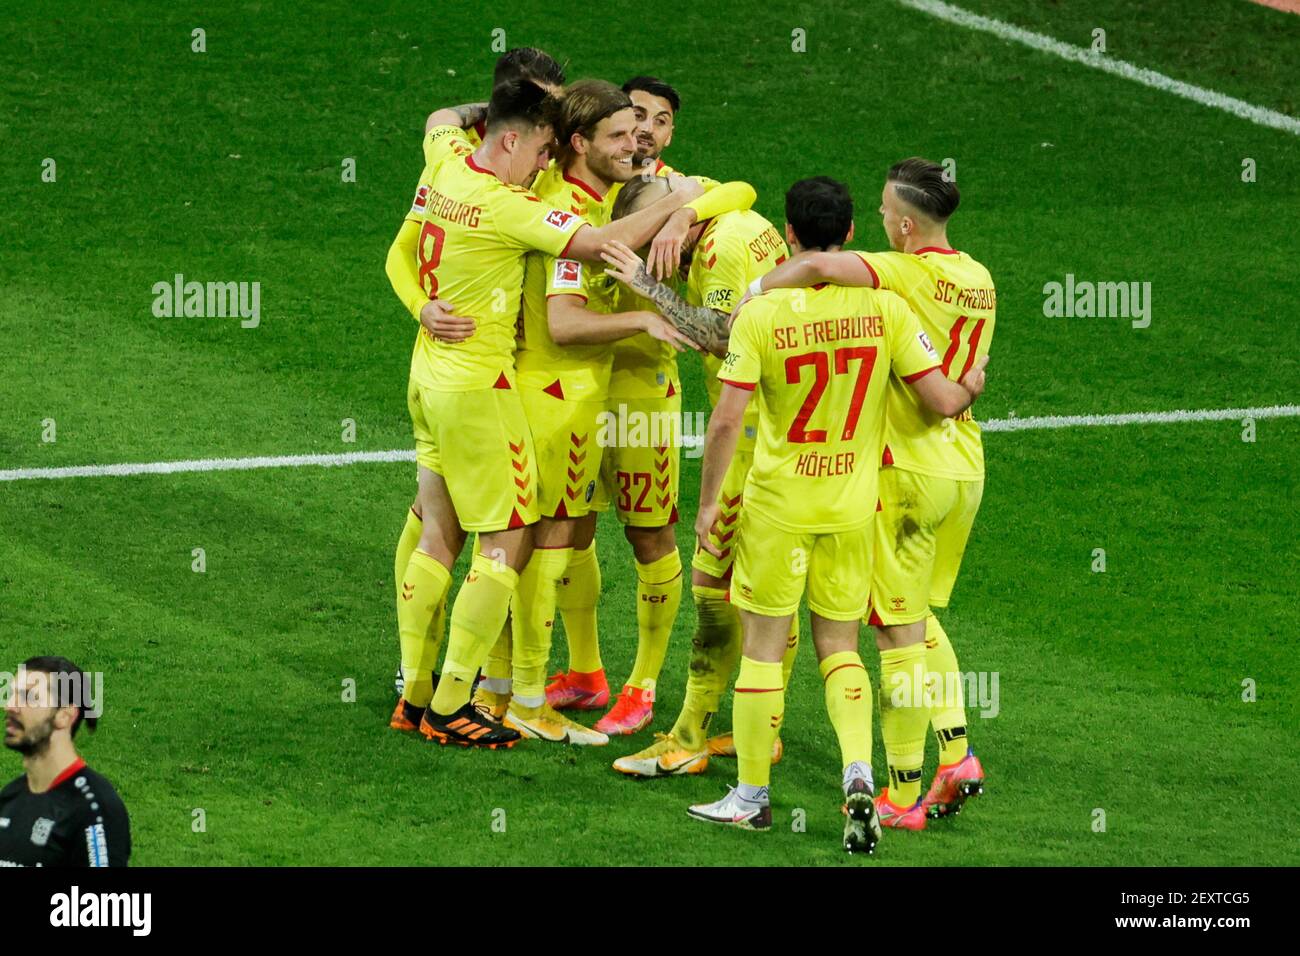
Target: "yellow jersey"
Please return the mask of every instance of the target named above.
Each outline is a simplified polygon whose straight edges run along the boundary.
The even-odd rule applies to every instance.
[[[425,133],[422,146],[426,168],[442,158],[446,155],[440,145],[441,141],[446,135],[446,131],[454,127],[436,126]],[[486,120],[466,129],[461,130],[462,135],[471,148],[471,152],[482,144],[486,131]]]
[[[777,289],[751,299],[740,312],[731,331],[729,350],[717,375],[718,382],[758,391],[750,406],[758,411],[758,439],[744,491],[744,506],[785,531],[831,533],[863,527],[874,514],[878,496],[878,469],[885,438],[885,409],[891,371],[901,378],[914,380],[937,369],[939,358],[915,315],[901,298],[890,292],[823,284],[809,289]]]
[[[948,249],[926,248],[912,252],[856,253],[875,277],[878,287],[894,291],[908,302],[942,356],[941,371],[952,380],[958,381],[989,349],[995,325],[996,291],[988,269],[967,254]],[[962,480],[981,480],[985,473],[981,431],[969,409],[954,419],[945,419],[926,408],[912,390],[896,382],[890,390],[887,406],[887,463],[924,475]]]
[[[516,344],[520,385],[549,391],[558,397],[578,401],[602,401],[607,397],[613,353],[609,344],[557,345],[551,337],[548,322],[548,298],[558,295],[577,295],[585,299],[587,310],[608,315],[618,307],[617,281],[605,275],[603,263],[597,264],[535,252],[526,257],[522,314]],[[596,188],[566,173],[554,162],[536,178],[532,190],[542,201],[555,204],[597,228],[607,223],[612,204],[607,204]]]
[[[522,292],[525,253],[534,250],[560,257],[583,222],[580,216],[542,201],[525,188],[504,183],[491,172],[475,163],[463,131],[455,127],[440,127],[430,132],[435,137],[428,185],[418,192],[411,212],[422,223],[417,252],[420,284],[429,297],[447,300],[458,315],[472,317],[478,324],[472,337],[450,344],[419,334],[412,357],[411,376],[421,385],[450,392],[491,387],[514,378],[515,329]]]
[[[725,213],[713,219],[701,235],[693,252],[687,279],[686,301],[691,305],[708,307],[728,315],[742,298],[751,282],[788,258],[788,249],[779,232],[768,220],[752,210]],[[723,360],[705,354],[706,387],[711,405],[716,405],[721,386],[716,377]],[[737,449],[745,451],[754,448],[758,426],[757,409],[751,403]]]
[[[680,381],[677,365],[677,353],[675,347],[643,334],[616,341],[611,348],[613,357],[608,396],[613,399],[636,399],[670,397],[680,391]],[[653,304],[623,289],[620,293],[618,311],[658,311]],[[613,205],[623,183],[614,183],[605,199],[607,210],[612,213]],[[676,172],[659,158],[654,171],[655,175],[665,177]]]

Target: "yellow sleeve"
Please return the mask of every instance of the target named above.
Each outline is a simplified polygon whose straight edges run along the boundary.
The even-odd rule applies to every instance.
[[[925,277],[925,270],[919,264],[915,257],[902,253],[892,252],[878,253],[854,251],[875,278],[876,288],[892,291],[906,298]]]
[[[422,308],[429,300],[428,296],[420,286],[416,264],[419,237],[422,226],[419,220],[407,219],[403,223],[387,254],[386,272],[394,292],[414,318],[419,319]]]
[[[493,192],[491,200],[495,225],[499,235],[519,248],[526,250],[537,250],[554,257],[562,256],[577,230],[586,224],[586,220],[577,214],[560,209],[540,200],[529,191],[520,187],[506,186]]]
[[[916,316],[908,305],[895,295],[889,294],[890,301],[883,310],[891,356],[891,370],[905,381],[915,380],[928,372],[939,368],[940,362],[938,355]]]
[[[762,340],[761,329],[767,304],[751,301],[739,313],[731,331],[727,353],[716,375],[721,382],[752,390],[760,380],[762,368]]]
[[[706,184],[706,192],[698,198],[686,204],[688,208],[695,210],[698,222],[714,218],[723,213],[733,211],[742,211],[750,209],[756,200],[756,192],[750,184],[740,181],[734,181],[723,184],[707,185],[709,181],[701,177],[696,177]]]
[[[565,295],[579,296],[585,300],[589,299],[587,284],[590,278],[591,268],[579,260],[563,258],[554,258],[547,256],[544,260],[546,272],[546,297]]]
[[[455,155],[465,156],[471,153],[473,148],[464,130],[454,126],[445,125],[432,127],[425,135],[422,146],[426,166],[432,167],[449,157]]]

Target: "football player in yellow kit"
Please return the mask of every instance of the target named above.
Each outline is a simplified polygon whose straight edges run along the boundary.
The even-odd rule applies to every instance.
[[[609,737],[569,719],[547,704],[545,689],[558,582],[570,562],[576,525],[589,511],[603,451],[595,436],[609,387],[613,343],[646,333],[670,349],[687,347],[688,341],[654,310],[615,311],[617,286],[602,270],[577,259],[530,253],[525,272],[522,327],[516,341],[520,394],[536,448],[541,519],[535,532],[535,551],[523,573],[512,610],[513,631],[512,668],[509,678],[500,663],[507,655],[495,650],[482,687],[482,702],[496,711],[506,704],[506,722],[530,738],[574,744],[605,744]],[[534,194],[600,227],[609,219],[605,197],[613,185],[634,178],[634,119],[631,101],[618,87],[601,80],[583,80],[568,86],[557,123],[557,159],[533,184]]]
[[[931,608],[946,608],[984,490],[984,460],[979,426],[968,412],[947,418],[921,406],[910,391],[895,383],[889,392],[887,442],[881,474],[870,623],[876,627],[882,663],[882,729],[890,771],[890,785],[877,801],[883,826],[922,830],[927,818],[958,813],[967,799],[983,792],[984,771],[969,744],[960,670],[950,641]],[[891,166],[882,193],[880,214],[892,252],[820,252],[801,255],[761,279],[761,289],[828,283],[889,289],[906,299],[941,352],[943,375],[957,381],[988,355],[996,316],[996,292],[988,270],[968,254],[951,248],[946,226],[961,197],[939,164],[913,157]],[[939,745],[939,768],[926,795],[920,793],[927,721]],[[921,674],[926,674],[938,693],[913,690]]]
[[[740,653],[740,621],[728,597],[731,559],[744,482],[756,434],[756,408],[747,420],[741,445],[720,494],[725,510],[719,526],[720,556],[698,549],[693,560],[692,591],[698,614],[698,629],[693,641],[685,702],[671,731],[646,749],[615,761],[614,769],[633,776],[658,776],[704,772],[711,754],[706,732],[730,680]],[[726,317],[750,284],[789,254],[776,227],[750,210],[725,213],[689,228],[684,245],[690,256],[686,299],[651,277],[636,254],[627,248],[612,248],[604,255],[612,273],[636,294],[653,302],[678,328],[709,352],[704,364],[712,379],[720,363],[727,337]],[[663,192],[653,179],[632,181],[619,198],[633,209]],[[792,621],[785,671],[792,665],[797,642]],[[719,391],[715,383],[709,388],[711,399]],[[779,744],[774,744],[774,758],[779,760]]]
[[[589,516],[578,522],[573,556],[562,580],[557,599],[568,639],[569,667],[547,686],[547,701],[557,709],[599,710],[608,702],[609,689],[601,659],[596,624],[596,606],[600,588],[600,569],[594,554],[595,512],[614,508],[632,550],[637,584],[637,651],[632,670],[610,710],[594,725],[596,730],[610,735],[635,733],[652,721],[655,689],[680,604],[683,571],[674,529],[677,518],[681,390],[674,347],[643,335],[614,342],[608,398],[599,435],[603,453],[599,480]],[[622,89],[630,97],[636,122],[636,150],[632,161],[644,175],[667,176],[673,173],[659,155],[671,140],[673,118],[680,107],[680,97],[669,84],[642,75],[626,82]],[[679,256],[686,235],[695,222],[751,207],[756,193],[745,183],[716,184],[703,180],[711,189],[706,195],[673,215],[654,241],[668,255]],[[615,183],[605,196],[606,215],[621,219],[629,205],[620,198],[623,183]],[[618,309],[654,310],[652,303],[624,294]]]
[[[661,175],[665,169],[672,172],[661,156],[672,141],[676,117],[681,108],[680,94],[674,87],[656,77],[640,75],[625,82],[622,88],[632,99],[637,122],[637,149],[633,160],[639,169]]]
[[[502,83],[514,80],[530,80],[556,96],[562,95],[565,78],[563,67],[546,52],[536,48],[522,47],[508,50],[498,58],[494,67],[492,85],[493,89]],[[486,118],[488,103],[484,101],[438,110],[428,115],[425,126],[427,144],[427,134],[438,125],[444,125],[449,121],[444,112],[449,109],[458,114],[454,124],[465,130],[466,137],[475,149],[481,144],[486,128]],[[428,161],[428,152],[426,144],[426,165]]]
[[[430,625],[450,586],[450,571],[469,531],[479,533],[479,550],[452,609],[449,643],[442,677],[423,711],[406,690],[392,721],[415,724],[430,738],[471,746],[510,746],[520,735],[470,704],[471,681],[501,632],[521,572],[531,556],[538,509],[535,453],[518,393],[513,355],[526,252],[532,250],[591,259],[606,241],[625,239],[645,243],[674,211],[703,191],[689,182],[640,215],[596,230],[573,213],[543,202],[522,185],[547,166],[554,133],[554,101],[539,87],[527,81],[503,84],[494,91],[488,114],[486,140],[474,151],[457,126],[440,127],[431,132],[446,155],[436,158],[427,192],[418,195],[413,210],[419,224],[418,261],[389,272],[395,290],[412,315],[419,315],[427,301],[440,295],[476,322],[473,336],[451,345],[420,333],[413,352],[408,400],[416,439],[423,524],[419,543],[408,562],[398,606],[404,670],[430,674],[440,635],[430,635]]]
[[[439,127],[449,125],[459,126],[472,149],[480,147],[486,127],[487,101],[437,110],[429,115],[426,121],[422,148],[425,164],[417,189],[417,199],[421,190],[427,191],[431,173],[430,162],[446,155],[445,151],[437,149],[433,131]],[[565,78],[562,66],[547,53],[535,48],[524,47],[508,50],[499,57],[494,68],[492,88],[509,81],[530,80],[554,95],[561,95]],[[455,315],[438,303],[432,301],[421,310],[420,321],[430,335],[445,342],[461,341],[473,334],[474,324],[470,317]],[[401,600],[401,585],[407,564],[418,543],[422,525],[418,494],[410,507],[395,553],[394,576],[397,602]],[[389,250],[388,270],[400,273],[415,259],[418,231],[416,222],[409,217]],[[445,606],[436,613],[431,627],[440,635],[445,625]],[[407,683],[399,661],[395,682],[396,693],[400,698]],[[420,674],[419,681],[438,679],[435,672],[431,678]],[[423,696],[422,689],[416,696]]]
[[[759,407],[758,439],[746,481],[731,594],[743,620],[744,650],[735,690],[734,720],[739,784],[715,803],[692,805],[687,812],[701,820],[759,830],[770,829],[770,751],[784,715],[785,680],[780,667],[790,620],[806,592],[827,710],[840,744],[846,819],[843,846],[850,852],[872,852],[880,834],[871,769],[871,693],[858,651],[859,622],[868,606],[879,460],[884,445],[886,398],[894,376],[934,413],[950,417],[966,410],[984,389],[983,361],[957,383],[937,374],[939,358],[913,312],[894,294],[820,283],[811,289],[779,290],[753,298],[737,315],[718,377],[723,387],[706,435],[696,533],[702,548],[715,556],[722,550],[713,538],[722,509],[718,498],[749,404]],[[837,249],[852,236],[852,202],[844,185],[825,176],[796,182],[786,194],[786,239],[792,249]]]

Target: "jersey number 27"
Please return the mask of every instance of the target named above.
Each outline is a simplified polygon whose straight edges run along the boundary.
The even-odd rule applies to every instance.
[[[829,433],[824,429],[809,430],[807,426],[830,381],[830,360],[826,352],[814,351],[788,357],[785,362],[786,382],[791,385],[800,384],[805,366],[812,366],[815,380],[787,433],[787,441],[797,444],[827,442]],[[877,356],[877,346],[854,346],[835,349],[834,355],[835,374],[848,374],[849,362],[859,362],[841,439],[847,442],[854,437],[866,393]]]

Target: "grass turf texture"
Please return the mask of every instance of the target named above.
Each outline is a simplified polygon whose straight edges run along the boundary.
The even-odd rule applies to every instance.
[[[1260,405],[1296,400],[1299,278],[1287,266],[1288,210],[1300,203],[1294,137],[888,4],[761,9],[740,18],[688,5],[657,7],[651,27],[601,32],[530,3],[485,22],[466,9],[313,12],[290,5],[134,18],[35,4],[0,26],[7,141],[0,168],[7,274],[0,292],[0,468],[409,447],[403,389],[413,326],[386,286],[382,260],[419,174],[419,130],[428,109],[482,98],[493,59],[491,29],[570,59],[569,76],[657,73],[680,87],[686,105],[667,159],[681,169],[753,182],[763,212],[779,224],[784,187],[818,172],[848,180],[858,200],[858,247],[883,245],[875,205],[884,169],[905,154],[955,158],[965,200],[951,237],[986,263],[1000,286],[1000,324],[982,417]],[[766,839],[689,822],[684,805],[719,796],[735,765],[717,760],[706,777],[636,784],[609,771],[609,761],[649,741],[649,732],[589,752],[525,745],[507,754],[449,752],[386,730],[396,652],[391,551],[415,482],[409,465],[5,484],[0,492],[0,588],[6,668],[34,652],[62,652],[106,674],[106,721],[83,752],[118,785],[132,814],[136,864],[553,862],[705,865],[839,862],[838,758],[808,646],[787,695],[787,759],[774,773],[777,831]],[[1262,421],[1252,445],[1234,422],[988,436],[989,488],[947,625],[964,669],[999,672],[1000,713],[971,729],[990,774],[989,793],[963,816],[924,835],[885,834],[880,863],[1297,864],[1298,826],[1267,797],[1296,774],[1295,629],[1294,449],[1300,422]],[[1215,22],[1192,58],[1156,4],[1087,4],[967,3],[967,7],[1085,46],[1101,24],[1112,54],[1294,115],[1283,67],[1300,47],[1300,18],[1227,1],[1191,4],[1187,22]],[[1153,325],[1139,331],[1122,319],[1043,319],[1041,286],[1069,272],[1082,279],[1152,281]],[[263,325],[245,331],[235,319],[155,319],[150,287],[180,272],[188,279],[261,281]],[[617,525],[602,524],[604,652],[612,679],[626,675],[634,653],[634,573]],[[655,729],[666,729],[680,699],[693,612],[686,599],[663,676]],[[681,543],[688,554],[699,462],[685,459]],[[687,411],[706,408],[697,362],[683,359]],[[342,158],[357,158],[357,183],[339,182]],[[190,572],[192,547],[206,548],[207,574]],[[792,28],[808,30],[807,53],[790,52]],[[57,159],[58,182],[39,181],[43,157]],[[357,444],[340,442],[341,419],[357,421]],[[1107,549],[1107,573],[1090,573],[1093,548]],[[207,53],[190,52],[192,28],[207,30]],[[1241,182],[1242,158],[1257,160],[1258,182]],[[58,442],[40,442],[42,419],[56,419]],[[807,811],[807,833],[790,832],[792,809]],[[340,702],[343,679],[357,680],[357,703]],[[191,832],[192,809],[206,810],[207,833]],[[1241,702],[1243,679],[1257,681],[1259,701]],[[915,65],[934,64],[935,80],[904,74]],[[1106,833],[1093,832],[1094,808],[1106,810]],[[494,809],[506,810],[506,833],[492,831]]]

